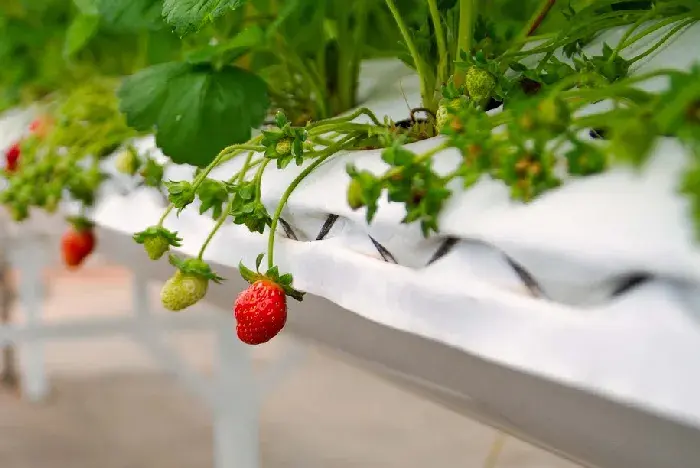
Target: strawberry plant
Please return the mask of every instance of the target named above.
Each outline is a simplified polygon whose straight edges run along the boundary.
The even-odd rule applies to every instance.
[[[67,233],[62,250],[67,266],[79,266],[92,249],[75,247],[91,243],[82,241],[94,235],[86,226],[88,212],[96,200],[99,188],[108,177],[100,168],[104,159],[138,133],[126,125],[118,107],[115,91],[121,77],[141,68],[179,55],[182,47],[156,13],[143,2],[131,2],[127,5],[117,5],[105,0],[45,0],[41,2],[14,0],[0,4],[0,56],[4,62],[13,64],[0,77],[0,109],[32,102],[40,105],[41,116],[34,121],[25,136],[6,151],[4,174],[8,179],[0,199],[17,222],[29,218],[32,207],[42,208],[51,213],[55,212],[62,201],[70,199],[81,204],[81,217],[69,220],[74,229]],[[150,158],[138,155],[126,148],[124,152],[130,155],[130,162],[122,171],[134,177],[139,170],[143,184],[161,189],[163,169]]]
[[[280,2],[271,0],[204,1],[198,2],[175,0],[160,1],[138,0],[154,7],[161,5],[163,18],[182,38],[183,55],[179,59],[143,69],[126,78],[119,91],[120,105],[131,127],[145,131],[155,131],[157,144],[173,161],[203,167],[210,163],[222,147],[247,141],[269,116],[281,109],[296,126],[332,117],[355,107],[361,60],[392,53],[384,45],[394,43],[395,29],[381,28],[386,34],[376,34],[376,26],[388,24],[389,14],[383,4],[370,0],[339,2],[331,0],[297,0]],[[132,5],[132,0],[113,0],[110,5]]]
[[[0,111],[13,106],[37,101],[58,91],[67,90],[92,77],[105,76],[117,77],[129,74],[145,66],[169,60],[180,55],[181,46],[159,17],[146,8],[144,2],[128,2],[129,7],[119,10],[113,2],[106,0],[10,0],[0,4],[0,60],[11,65],[0,76]]]
[[[168,256],[175,270],[161,292],[164,307],[180,311],[203,299],[211,282],[223,281],[202,258],[219,229],[228,221],[267,236],[267,252],[257,257],[255,272],[241,264],[240,273],[250,285],[233,304],[238,336],[248,344],[262,344],[277,335],[287,321],[287,297],[303,300],[289,273],[280,272],[274,260],[276,232],[289,196],[319,166],[350,151],[377,149],[388,170],[379,174],[348,165],[347,203],[354,210],[363,210],[368,224],[375,219],[382,197],[405,208],[404,223],[417,225],[426,237],[438,232],[441,213],[456,187],[467,189],[486,177],[504,184],[514,202],[528,203],[575,178],[597,175],[616,163],[642,167],[659,137],[675,138],[687,147],[691,156],[678,189],[690,199],[691,213],[700,233],[699,71],[660,70],[644,74],[631,73],[637,65],[700,19],[700,8],[695,0],[400,0],[80,0],[45,0],[51,7],[28,15],[28,2],[16,0],[1,9],[0,34],[23,27],[36,28],[36,16],[52,26],[34,36],[13,33],[0,52],[18,63],[19,74],[0,78],[6,103],[20,103],[24,92],[31,100],[54,92],[43,124],[5,154],[8,185],[1,198],[19,221],[27,216],[32,205],[52,209],[66,196],[81,202],[86,219],[104,177],[99,162],[118,149],[117,169],[147,185],[165,188],[169,204],[158,222],[133,236],[153,261],[181,246],[182,239],[163,225],[168,216],[198,202],[199,213],[214,218],[214,226],[194,260]],[[356,103],[361,61],[376,57],[396,57],[414,69],[419,78],[421,103],[398,123]],[[128,145],[131,137],[154,132],[157,146],[174,162],[198,167],[192,180],[163,180],[163,167]],[[272,213],[262,203],[262,178],[266,171],[287,169],[291,165],[301,168]],[[66,248],[67,262],[79,264],[84,257],[77,237],[86,235],[85,218],[79,217]],[[242,161],[235,173],[220,181],[210,177],[211,171],[234,158]],[[599,52],[590,47],[606,30],[623,27],[622,38],[607,41]],[[434,169],[446,150],[462,157],[449,171]],[[61,49],[61,56],[21,54],[26,48]],[[670,83],[664,92],[647,92],[646,83],[661,78]],[[434,137],[429,150],[418,154],[410,143]],[[602,111],[587,111],[596,103],[611,104]]]
[[[396,23],[409,55],[404,58],[419,72],[423,108],[414,110],[406,125],[379,118],[363,107],[345,116],[313,120],[301,126],[281,111],[259,136],[226,147],[191,181],[168,182],[170,205],[158,224],[134,236],[139,243],[149,238],[158,239],[158,255],[181,240],[162,225],[171,210],[181,211],[198,198],[201,212],[211,211],[217,222],[200,251],[199,260],[216,231],[227,221],[245,225],[253,232],[268,233],[267,271],[259,273],[263,255],[258,256],[255,272],[240,264],[241,275],[252,285],[237,298],[234,309],[239,337],[249,345],[266,342],[278,333],[286,321],[286,295],[300,301],[304,295],[295,289],[291,274],[281,274],[274,262],[274,243],[281,212],[294,189],[322,163],[349,150],[380,148],[389,171],[379,175],[349,166],[348,204],[354,209],[365,209],[368,223],[373,221],[382,195],[406,208],[405,223],[418,223],[425,237],[439,230],[440,211],[452,194],[453,180],[468,188],[484,176],[499,180],[509,188],[513,200],[528,202],[573,178],[598,174],[614,163],[641,165],[646,159],[657,135],[678,137],[697,152],[696,109],[693,83],[697,73],[665,70],[630,77],[629,69],[700,18],[700,11],[695,3],[682,0],[630,6],[629,2],[610,0],[558,6],[547,0],[526,9],[526,18],[510,18],[498,27],[480,2],[474,0],[454,1],[397,2],[386,0],[387,9]],[[268,213],[260,201],[261,179],[266,168],[273,162],[279,171],[291,164],[305,167],[286,189],[274,213]],[[603,30],[627,25],[627,32],[617,44],[606,44],[597,56],[583,49]],[[233,158],[245,158],[242,168],[227,181],[215,181],[207,178],[212,169]],[[433,160],[450,147],[462,154],[462,162],[447,173],[434,171]],[[620,53],[666,26],[666,33],[635,57],[623,58]],[[661,95],[640,89],[639,84],[658,77],[671,78],[670,90]],[[440,134],[440,138],[429,151],[417,155],[405,144]],[[697,199],[697,164],[692,164],[682,190]],[[585,115],[578,112],[587,105],[604,101],[613,102],[613,110]],[[595,141],[588,136],[592,128],[606,134],[607,141]],[[432,117],[421,122],[412,115],[423,109]],[[495,103],[501,106],[500,112],[487,112]]]

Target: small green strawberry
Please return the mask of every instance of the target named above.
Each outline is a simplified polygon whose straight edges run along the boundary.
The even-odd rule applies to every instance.
[[[175,274],[166,282],[161,290],[161,300],[162,304],[167,310],[174,311],[180,311],[193,305],[203,298],[206,294],[210,280],[219,283],[224,279],[215,274],[207,263],[198,258],[182,260],[172,255],[170,257],[170,263],[177,268]]]
[[[444,99],[439,106],[436,115],[436,126],[438,131],[445,127],[452,119],[454,111],[457,111],[462,104],[463,100],[461,97],[450,99]]]
[[[489,72],[481,68],[472,65],[466,72],[465,81],[465,86],[470,98],[477,103],[481,103],[490,98],[497,85],[497,79]]]
[[[150,259],[157,260],[161,258],[170,248],[170,242],[163,237],[159,236],[151,237],[144,240],[144,247]]]
[[[135,148],[129,147],[120,152],[116,158],[115,165],[118,171],[125,174],[132,176],[136,174],[140,170],[141,162]]]
[[[363,194],[363,189],[361,184],[359,180],[353,178],[350,182],[347,193],[347,200],[348,204],[352,210],[357,210],[365,205]]]
[[[51,214],[55,213],[58,209],[59,199],[55,194],[50,193],[46,195],[46,199],[44,203],[44,207],[45,211]]]
[[[292,145],[293,139],[289,138],[282,138],[276,143],[275,150],[279,156],[284,156],[290,154],[292,149]]]
[[[160,226],[151,226],[145,230],[134,234],[133,239],[138,243],[143,245],[149,257],[153,260],[158,260],[169,250],[171,246],[180,248],[182,239],[178,237],[176,232],[172,232]]]
[[[569,109],[565,103],[560,99],[556,98],[549,98],[541,100],[537,107],[536,120],[537,118],[538,123],[555,132],[559,133],[565,131],[568,127],[568,123],[570,119],[570,114]]]
[[[16,203],[10,207],[10,214],[12,219],[17,222],[23,221],[29,217],[29,210],[28,206],[24,204]]]

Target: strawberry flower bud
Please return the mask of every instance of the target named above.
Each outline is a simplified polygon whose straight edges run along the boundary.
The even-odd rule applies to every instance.
[[[141,166],[141,162],[136,151],[132,148],[127,148],[118,154],[115,163],[117,170],[122,173],[132,176],[136,174]]]
[[[194,201],[195,197],[195,191],[191,183],[187,181],[178,181],[174,182],[166,182],[165,185],[168,191],[168,199],[173,206],[181,210]]]

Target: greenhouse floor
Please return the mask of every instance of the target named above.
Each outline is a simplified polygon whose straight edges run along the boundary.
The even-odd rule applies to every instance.
[[[13,390],[0,390],[0,463],[3,468],[186,468],[205,468],[212,465],[210,420],[203,405],[155,367],[147,355],[126,338],[91,341],[69,342],[46,345],[46,356],[53,393],[41,404],[24,403]],[[291,373],[265,400],[262,413],[261,442],[263,468],[423,468],[430,465],[442,468],[480,468],[496,436],[495,431],[443,409],[353,367],[324,352],[312,348],[302,366]],[[77,274],[56,269],[48,273],[51,284],[46,309],[47,321],[96,314],[129,314],[129,277],[127,271],[101,263],[98,258]],[[497,464],[499,468],[576,468],[572,464],[509,437]],[[210,368],[214,340],[210,333],[190,332],[171,337],[178,349],[186,350],[189,361],[204,373]],[[263,365],[282,353],[289,337],[284,336],[255,351],[256,365]],[[154,284],[152,292],[156,300],[158,289]]]

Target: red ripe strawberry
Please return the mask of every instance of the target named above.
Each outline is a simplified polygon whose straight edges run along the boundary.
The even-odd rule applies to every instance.
[[[20,145],[19,143],[15,143],[7,150],[5,154],[6,160],[6,171],[11,173],[17,170],[18,163],[21,152]]]
[[[236,329],[239,339],[243,342],[250,345],[257,345],[267,342],[277,335],[284,327],[287,317],[287,310],[286,295],[283,287],[268,279],[264,278],[256,281],[240,294],[234,304],[234,315],[237,322]]]
[[[64,262],[69,268],[75,268],[82,264],[84,260],[93,250],[95,246],[95,238],[92,227],[79,228],[73,227],[61,237],[61,250]]]

